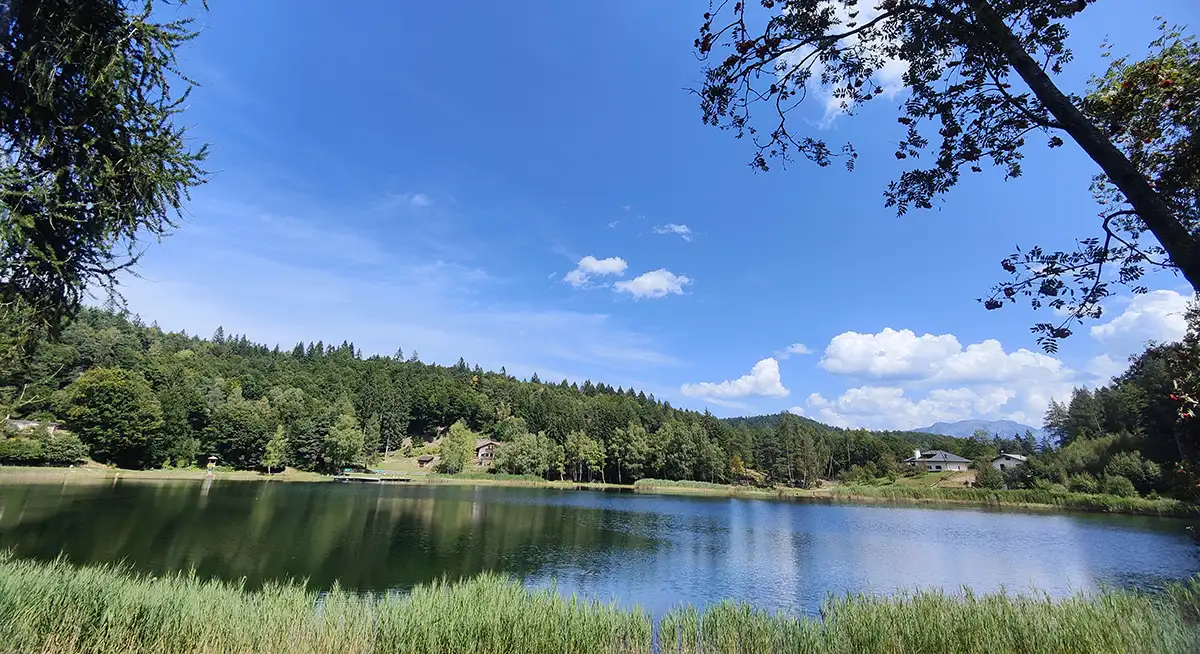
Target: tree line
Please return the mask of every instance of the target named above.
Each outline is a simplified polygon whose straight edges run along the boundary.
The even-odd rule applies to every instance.
[[[486,437],[502,442],[492,468],[499,472],[581,481],[632,482],[642,478],[810,487],[825,479],[874,484],[905,473],[903,462],[916,449],[940,449],[983,463],[1003,451],[1030,457],[1029,465],[1001,480],[1000,485],[1125,493],[1124,477],[1137,492],[1194,496],[1198,445],[1195,421],[1181,415],[1179,382],[1193,374],[1195,342],[1151,346],[1113,383],[1095,390],[1077,389],[1068,403],[1052,402],[1045,423],[1053,440],[1040,442],[1030,433],[1007,439],[980,431],[967,439],[913,432],[842,429],[790,414],[720,419],[708,413],[680,409],[643,392],[599,383],[516,379],[504,369],[490,373],[461,359],[451,367],[424,363],[416,352],[366,357],[352,344],[297,343],[291,350],[269,347],[219,329],[209,338],[165,331],[127,315],[87,308],[64,329],[61,339],[41,343],[26,366],[2,372],[0,395],[9,415],[62,422],[79,444],[40,441],[46,463],[61,463],[86,451],[95,460],[131,468],[196,465],[214,454],[225,467],[277,471],[285,466],[325,472],[374,462],[381,456],[437,439],[440,471],[457,474],[471,467],[475,439]],[[0,461],[37,462],[36,434],[0,440]],[[985,485],[997,483],[986,470],[980,481]]]
[[[289,350],[257,344],[219,328],[210,338],[165,331],[131,316],[88,308],[64,328],[61,339],[41,342],[25,365],[0,372],[0,399],[7,415],[61,422],[84,442],[94,460],[126,467],[192,466],[215,454],[224,467],[277,470],[284,466],[330,472],[396,451],[410,438],[418,442],[439,437],[443,470],[458,473],[470,464],[474,439],[486,436],[502,442],[495,466],[499,471],[581,481],[598,480],[627,483],[646,477],[717,482],[756,481],[810,486],[818,479],[869,466],[876,472],[894,471],[914,447],[936,447],[969,455],[980,447],[973,441],[925,434],[840,430],[789,413],[766,420],[720,420],[711,414],[679,409],[644,392],[585,381],[581,384],[517,379],[503,369],[490,373],[460,360],[450,367],[423,363],[416,352],[366,357],[352,344],[299,343]]]

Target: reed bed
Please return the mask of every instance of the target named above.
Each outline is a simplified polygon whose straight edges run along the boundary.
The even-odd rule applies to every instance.
[[[1033,489],[1011,490],[994,490],[971,488],[932,488],[912,486],[838,486],[829,491],[829,497],[850,500],[877,500],[898,502],[915,501],[979,504],[993,506],[1044,506],[1079,511],[1186,517],[1200,515],[1200,505],[1169,498],[1123,497],[1101,494],[1066,493]]]
[[[530,591],[508,578],[487,574],[466,581],[420,586],[408,595],[368,596],[335,589],[320,595],[295,584],[274,584],[250,593],[237,584],[201,580],[189,575],[154,578],[107,566],[78,568],[63,561],[44,563],[0,557],[0,652],[42,652],[59,654],[162,653],[365,654],[369,653],[596,654],[650,652],[652,623],[648,613],[544,591]]]
[[[822,606],[822,619],[794,618],[758,610],[744,604],[725,602],[700,611],[690,606],[678,608],[661,619],[659,637],[662,653],[723,654],[818,652],[825,654],[892,653],[1020,654],[1106,654],[1110,653],[1179,654],[1200,651],[1200,633],[1180,602],[1193,608],[1200,606],[1200,582],[1177,586],[1158,597],[1113,590],[1093,597],[1077,596],[1055,601],[1046,596],[995,594],[954,596],[935,591],[914,592],[888,597],[858,595],[830,599]]]
[[[661,617],[656,633],[647,612],[560,595],[553,590],[532,591],[505,577],[487,574],[465,581],[419,586],[407,595],[367,596],[335,589],[320,595],[295,584],[274,584],[250,593],[237,584],[200,580],[191,575],[147,577],[109,566],[77,568],[63,561],[31,562],[0,554],[0,652],[40,652],[48,654],[173,653],[422,654],[552,654],[594,653],[731,654],[820,652],[834,654],[900,652],[986,654],[1097,653],[1168,653],[1200,651],[1200,579],[1172,586],[1157,596],[1120,591],[1057,600],[1027,595],[915,592],[888,597],[857,595],[828,599],[819,618],[796,618],[729,601],[704,608],[682,606]]]

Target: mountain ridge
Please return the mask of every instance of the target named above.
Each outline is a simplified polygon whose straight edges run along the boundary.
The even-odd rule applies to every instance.
[[[985,429],[989,434],[1009,438],[1023,435],[1027,431],[1031,431],[1036,439],[1041,440],[1045,435],[1044,430],[1009,420],[995,420],[968,419],[950,422],[937,422],[927,427],[916,428],[911,431],[958,437],[970,437],[976,430]]]

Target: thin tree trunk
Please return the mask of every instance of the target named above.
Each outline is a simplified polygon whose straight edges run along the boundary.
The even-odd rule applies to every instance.
[[[997,42],[1011,65],[1066,131],[1097,164],[1124,195],[1139,217],[1156,237],[1174,263],[1196,291],[1200,293],[1200,246],[1144,177],[1129,160],[1062,92],[1024,48],[1009,28],[986,0],[968,0],[980,27]]]

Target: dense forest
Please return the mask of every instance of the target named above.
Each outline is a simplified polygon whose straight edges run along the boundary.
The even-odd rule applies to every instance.
[[[1172,363],[1182,345],[1151,346],[1113,385],[1093,391],[1079,389],[1068,405],[1053,404],[1046,420],[1057,442],[1038,444],[1030,434],[1008,440],[982,433],[966,439],[920,433],[837,429],[793,414],[725,419],[674,407],[642,392],[598,383],[516,379],[504,370],[489,372],[460,360],[450,367],[422,363],[417,352],[365,357],[353,344],[299,343],[289,350],[257,344],[219,328],[210,339],[164,331],[133,316],[87,308],[56,339],[41,343],[20,370],[1,371],[0,388],[8,416],[63,423],[69,433],[10,433],[0,444],[0,460],[12,463],[61,463],[84,456],[125,467],[194,466],[214,454],[224,466],[246,469],[293,468],[322,471],[369,464],[382,455],[437,440],[442,471],[454,473],[469,467],[473,439],[486,436],[502,442],[493,468],[501,472],[626,483],[645,477],[735,483],[776,483],[807,487],[829,478],[867,483],[903,473],[901,462],[915,449],[943,449],[980,462],[1001,451],[1033,456],[1027,469],[999,483],[1016,487],[1051,486],[1081,490],[1127,491],[1123,478],[1138,492],[1192,496],[1196,438],[1194,421],[1181,421],[1172,394]]]

